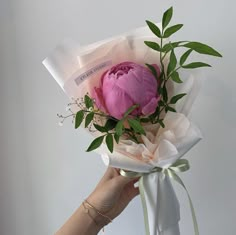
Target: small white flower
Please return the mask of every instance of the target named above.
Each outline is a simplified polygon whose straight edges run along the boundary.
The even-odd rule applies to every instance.
[[[66,107],[66,111],[70,111],[71,107],[69,105]]]
[[[63,126],[63,122],[59,122],[58,124],[61,128]]]

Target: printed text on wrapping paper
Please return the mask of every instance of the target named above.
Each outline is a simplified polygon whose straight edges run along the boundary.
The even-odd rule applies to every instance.
[[[108,66],[112,65],[112,61],[108,61],[104,62],[95,66],[92,68],[88,70],[80,75],[75,79],[75,84],[76,82],[77,86],[79,86],[81,82],[87,79],[92,75],[102,69]]]

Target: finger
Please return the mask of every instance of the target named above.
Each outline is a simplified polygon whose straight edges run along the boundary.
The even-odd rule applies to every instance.
[[[136,178],[134,179],[125,186],[127,187],[131,187],[138,188],[134,185],[139,181],[139,178]]]
[[[114,168],[116,175],[120,175],[120,169],[118,168]]]
[[[140,177],[138,177],[133,180],[133,184],[137,183],[139,181]]]
[[[131,200],[135,197],[139,195],[140,193],[138,186],[137,189],[135,186],[131,191]]]
[[[109,167],[108,166],[104,174],[100,180],[97,186],[98,186],[105,183],[107,181],[113,178],[113,168]]]
[[[108,166],[106,171],[104,175],[105,178],[113,178],[115,173],[115,172],[114,168],[113,168],[109,166]]]
[[[133,182],[131,182],[127,184],[124,189],[126,193],[127,199],[130,200],[131,200],[138,195],[139,195],[140,192],[138,187],[135,187]]]

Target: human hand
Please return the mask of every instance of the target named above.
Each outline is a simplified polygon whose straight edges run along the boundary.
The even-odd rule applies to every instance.
[[[101,228],[105,226],[109,222],[108,218],[113,219],[119,215],[125,208],[132,199],[139,194],[139,189],[134,187],[134,185],[138,180],[138,178],[132,179],[124,177],[119,174],[119,170],[114,168],[108,167],[108,168],[104,175],[98,184],[95,189],[87,199],[86,201],[91,204],[93,208],[87,208],[83,203],[66,222],[54,235],[97,235]],[[102,215],[96,212],[99,211]],[[88,216],[84,215],[88,214]],[[108,217],[104,217],[104,215]]]
[[[105,215],[112,219],[116,218],[126,207],[133,198],[139,194],[139,188],[133,186],[138,180],[140,178],[131,179],[120,175],[118,169],[110,167],[109,166],[104,175],[92,193],[88,198],[87,201],[92,205],[99,211]]]

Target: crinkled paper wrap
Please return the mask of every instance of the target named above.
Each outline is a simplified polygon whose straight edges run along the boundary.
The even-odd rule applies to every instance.
[[[144,44],[144,40],[151,41],[157,40],[146,26],[128,33],[89,45],[80,47],[77,43],[67,40],[53,50],[50,56],[45,59],[43,63],[48,70],[69,97],[83,97],[87,92],[90,93],[94,87],[99,85],[100,78],[103,72],[115,64],[126,61],[132,61],[141,64],[147,63],[151,64],[158,63],[159,54],[149,48]],[[143,140],[143,144],[137,144],[129,140],[122,139],[119,145],[116,145],[112,154],[108,150],[105,144],[96,151],[101,154],[102,158],[106,164],[114,167],[137,172],[149,172],[155,167],[167,168],[180,158],[196,144],[201,138],[201,134],[199,130],[188,118],[190,110],[199,88],[199,81],[192,75],[188,76],[184,75],[184,83],[180,85],[169,86],[169,94],[173,95],[184,92],[188,94],[176,105],[177,113],[168,112],[164,120],[165,128],[161,128],[157,125],[144,125],[147,136],[142,136]],[[156,172],[143,176],[144,190],[148,212],[150,235],[180,235],[179,228],[180,213],[179,204],[171,183],[169,177],[161,172]],[[165,63],[169,62],[167,57]]]

